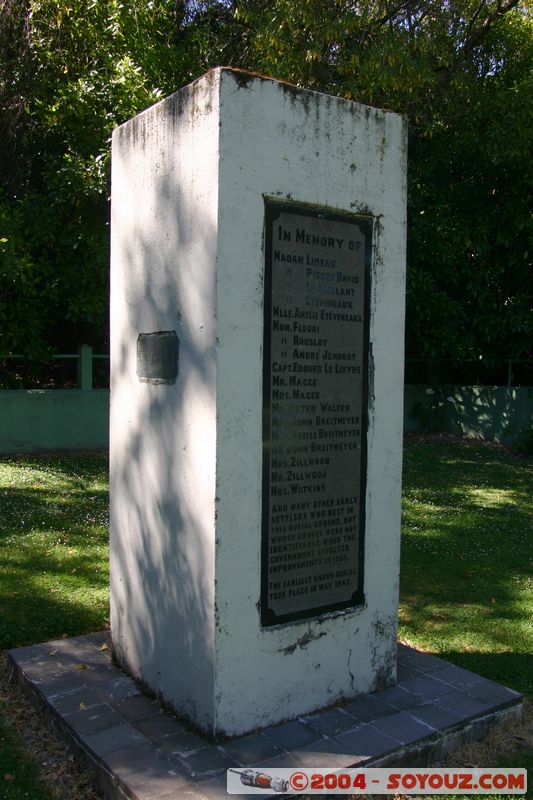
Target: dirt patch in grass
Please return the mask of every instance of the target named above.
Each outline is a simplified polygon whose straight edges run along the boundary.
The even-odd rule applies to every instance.
[[[498,766],[502,767],[515,765],[527,767],[526,760],[531,760],[533,753],[533,704],[525,700],[523,713],[520,720],[506,720],[492,729],[484,740],[466,745],[446,758],[445,766],[452,767],[485,767]],[[524,763],[520,764],[520,754],[524,754]]]
[[[82,757],[74,754],[57,733],[48,714],[43,710],[38,709],[26,695],[9,670],[5,653],[0,653],[0,713],[14,741],[15,746],[19,746],[22,754],[30,757],[37,767],[38,777],[53,797],[63,800],[103,800],[103,794],[95,788],[92,778],[87,771]],[[0,784],[5,780],[16,783],[18,775],[14,772],[0,775]]]

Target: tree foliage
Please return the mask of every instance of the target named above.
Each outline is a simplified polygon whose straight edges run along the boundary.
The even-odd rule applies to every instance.
[[[113,127],[218,63],[242,66],[305,86],[406,114],[409,123],[408,354],[436,357],[520,357],[531,351],[532,316],[530,174],[533,42],[529,4],[515,0],[202,0],[0,0],[0,170],[3,188],[0,192],[0,350],[38,353],[52,347],[73,349],[85,339],[98,347],[106,344],[109,172],[109,139]]]
[[[260,4],[243,0],[236,13],[248,26],[247,60],[258,69],[307,86],[405,114],[409,123],[409,186],[407,352],[411,356],[496,359],[532,355],[533,301],[531,270],[531,181],[533,37],[532,20],[527,8],[516,0],[365,0],[355,3],[348,0],[277,0]]]

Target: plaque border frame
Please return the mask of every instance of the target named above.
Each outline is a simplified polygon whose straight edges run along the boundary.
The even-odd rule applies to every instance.
[[[365,606],[364,581],[364,568],[366,513],[367,453],[369,389],[369,366],[371,295],[371,274],[375,217],[369,214],[348,211],[264,195],[264,243],[263,322],[262,455],[261,571],[260,617],[262,627],[267,628],[296,621],[325,616],[338,612]],[[274,222],[283,211],[311,218],[315,217],[342,222],[357,222],[365,236],[365,246],[363,267],[365,275],[365,288],[363,302],[363,347],[361,401],[361,431],[359,503],[359,537],[357,554],[358,566],[358,587],[348,600],[279,615],[267,606],[269,576],[268,571],[270,506],[270,454],[265,431],[270,431],[271,403],[271,345],[270,336],[272,316],[272,280],[273,230]]]

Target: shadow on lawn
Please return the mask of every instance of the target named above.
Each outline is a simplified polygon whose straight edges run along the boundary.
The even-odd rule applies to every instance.
[[[488,450],[482,445],[415,445],[406,449],[404,482],[400,617],[404,635],[445,659],[522,692],[533,693],[533,659],[531,655],[531,630],[527,627],[531,609],[531,554],[533,475],[531,468],[503,451]]]
[[[84,484],[80,474],[86,460],[72,458],[64,461],[61,468],[53,471],[61,473],[61,485],[54,485],[53,480],[39,479],[39,470],[43,470],[43,460],[31,459],[17,465],[21,470],[35,469],[35,480],[23,488],[5,488],[2,493],[2,520],[0,524],[0,649],[57,638],[64,634],[75,635],[101,629],[108,621],[108,529],[107,490]],[[105,481],[105,461],[100,459],[99,477]]]
[[[533,701],[533,657],[530,653],[494,652],[464,652],[443,649],[434,655],[451,662],[472,672],[483,676],[528,695]]]
[[[87,606],[82,602],[74,602],[71,597],[60,599],[45,592],[38,592],[32,602],[19,603],[16,595],[0,595],[0,608],[8,610],[0,621],[0,650],[53,640],[67,636],[81,635],[106,628],[108,615],[106,602],[105,608],[95,609]]]

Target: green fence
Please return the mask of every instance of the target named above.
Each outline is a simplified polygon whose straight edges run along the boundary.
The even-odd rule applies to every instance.
[[[89,346],[83,345],[77,354],[60,354],[53,357],[57,365],[67,361],[69,368],[63,376],[64,381],[74,388],[16,389],[0,389],[0,454],[26,453],[55,450],[70,450],[107,449],[109,441],[109,388],[95,388],[93,367],[95,362],[108,364],[110,356],[94,354]],[[23,358],[18,355],[0,358],[1,364],[16,364]],[[59,384],[59,377],[54,377]]]
[[[408,432],[419,432],[423,431],[456,433],[491,441],[510,443],[520,436],[524,431],[533,428],[533,387],[483,386],[439,386],[434,389],[426,386],[414,385],[407,385],[405,389],[404,406],[404,429]]]
[[[26,453],[55,450],[104,449],[108,447],[109,403],[109,388],[95,388],[94,365],[108,367],[109,356],[95,355],[90,347],[84,345],[76,355],[57,355],[54,359],[67,361],[72,367],[69,379],[72,388],[36,389],[0,389],[0,454]],[[404,427],[407,432],[431,431],[457,433],[492,441],[511,442],[525,430],[533,428],[533,390],[532,386],[516,385],[471,386],[443,385],[428,386],[407,384],[405,388],[404,403]],[[517,361],[505,363],[505,377],[508,384],[517,376],[516,380],[529,380],[532,361]],[[4,365],[9,359],[13,363],[22,356],[10,356],[0,360]],[[411,370],[413,362],[407,362],[406,375]],[[445,369],[440,368],[440,374],[446,374]]]

